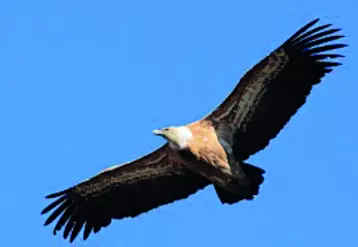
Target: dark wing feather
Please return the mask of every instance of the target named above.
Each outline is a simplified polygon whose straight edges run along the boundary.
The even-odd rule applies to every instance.
[[[318,22],[318,18],[302,28],[278,48],[247,72],[233,91],[223,103],[206,118],[214,122],[227,123],[234,128],[234,143],[233,148],[236,159],[245,160],[251,155],[266,147],[271,139],[275,137],[289,120],[305,102],[313,86],[319,83],[326,73],[332,72],[332,68],[341,64],[331,59],[344,56],[337,54],[331,54],[332,51],[347,45],[331,42],[344,37],[340,35],[334,35],[341,29],[331,29],[329,24],[311,28]]]
[[[52,211],[44,224],[47,225],[58,219],[53,231],[55,233],[64,227],[64,238],[70,237],[71,243],[84,226],[83,238],[87,239],[91,232],[97,233],[100,229],[109,225],[112,219],[121,219],[125,217],[134,217],[142,213],[177,200],[185,198],[203,188],[210,183],[207,179],[190,171],[182,166],[181,162],[171,155],[171,151],[166,145],[154,152],[137,160],[121,166],[116,166],[101,173],[69,189],[49,195],[45,198],[55,198],[57,199],[53,202],[42,211],[42,215]]]

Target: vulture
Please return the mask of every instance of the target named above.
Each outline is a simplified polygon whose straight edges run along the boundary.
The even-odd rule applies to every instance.
[[[245,162],[250,156],[265,148],[304,103],[313,86],[319,83],[325,75],[341,64],[336,60],[343,56],[335,51],[347,45],[335,42],[345,36],[337,34],[341,29],[333,28],[331,24],[317,25],[319,19],[315,19],[301,28],[276,49],[245,73],[228,97],[214,110],[204,118],[183,126],[175,126],[153,130],[154,134],[165,138],[167,142],[156,150],[131,162],[111,167],[88,179],[70,188],[46,196],[47,199],[56,199],[43,209],[42,214],[50,213],[44,225],[54,222],[53,234],[63,229],[63,237],[72,242],[83,229],[83,240],[87,239],[91,233],[96,233],[110,224],[113,219],[122,219],[126,217],[133,217],[163,205],[185,198],[212,184],[221,203],[233,204],[243,200],[252,200],[259,192],[259,188],[264,180],[264,170]]]

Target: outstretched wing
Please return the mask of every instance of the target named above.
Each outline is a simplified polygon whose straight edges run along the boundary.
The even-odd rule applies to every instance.
[[[101,228],[109,225],[112,219],[120,219],[126,217],[134,217],[142,213],[163,205],[185,198],[203,188],[210,183],[207,179],[190,171],[182,166],[181,162],[174,157],[167,145],[139,159],[124,165],[115,167],[108,169],[93,177],[73,187],[63,191],[49,195],[45,198],[58,198],[42,211],[42,215],[53,210],[47,219],[45,225],[49,224],[58,218],[58,219],[53,231],[55,233],[65,227],[63,235],[66,239],[70,234],[70,241],[73,241],[84,226],[84,239],[87,239],[91,232],[97,233]]]
[[[245,160],[251,155],[266,147],[271,139],[275,137],[288,121],[305,102],[311,90],[312,86],[319,83],[325,74],[331,72],[333,67],[341,64],[331,59],[344,56],[337,54],[331,54],[333,50],[347,46],[343,44],[332,44],[331,41],[337,40],[345,36],[335,35],[340,29],[329,28],[331,24],[312,27],[319,21],[317,19],[304,26],[278,48],[247,72],[233,91],[223,103],[206,118],[207,120],[227,123],[234,128],[234,145],[233,149],[235,157],[240,160]]]

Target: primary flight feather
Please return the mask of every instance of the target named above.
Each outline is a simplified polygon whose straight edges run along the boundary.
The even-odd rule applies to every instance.
[[[166,139],[168,143],[151,153],[134,161],[107,169],[95,176],[68,189],[46,196],[50,199],[56,199],[42,211],[42,215],[51,212],[45,223],[47,225],[57,220],[53,230],[54,234],[63,228],[63,238],[70,237],[71,243],[83,228],[83,238],[87,239],[92,232],[97,233],[100,229],[109,225],[113,219],[121,219],[127,217],[134,217],[144,212],[189,196],[209,185],[213,184],[221,202],[231,204],[245,199],[250,200],[258,194],[260,185],[263,181],[264,170],[243,162],[251,155],[265,148],[304,103],[313,86],[319,83],[324,76],[341,63],[335,60],[343,56],[334,51],[347,45],[333,42],[344,36],[336,34],[341,30],[332,28],[330,24],[317,26],[318,18],[304,26],[280,46],[246,73],[232,92],[214,111],[204,118],[184,126],[164,128],[152,132]]]

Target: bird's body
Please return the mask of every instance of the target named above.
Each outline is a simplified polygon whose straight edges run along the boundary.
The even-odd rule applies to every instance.
[[[97,233],[100,229],[109,225],[113,219],[121,219],[127,217],[133,217],[165,204],[186,198],[209,185],[213,185],[221,202],[231,204],[244,200],[251,200],[259,193],[259,188],[263,181],[264,170],[244,162],[253,154],[265,148],[304,103],[314,85],[320,83],[321,79],[335,67],[341,64],[332,60],[343,55],[328,53],[346,45],[330,43],[343,37],[339,35],[332,35],[340,29],[329,29],[330,25],[323,25],[311,28],[318,22],[318,18],[304,26],[245,74],[230,95],[216,109],[203,119],[183,126],[166,128],[155,130],[154,134],[164,137],[169,142],[151,153],[128,163],[111,167],[93,177],[65,190],[47,196],[46,198],[58,198],[42,211],[43,214],[53,211],[44,223],[47,225],[58,219],[53,231],[55,233],[64,228],[63,236],[73,241],[83,227],[83,235],[86,240],[91,233]]]
[[[164,128],[163,130],[155,130],[154,133],[162,136],[168,140],[169,146],[172,150],[172,155],[178,160],[187,168],[196,173],[201,175],[219,186],[227,189],[232,186],[233,181],[237,180],[237,186],[241,189],[233,189],[232,193],[245,194],[251,195],[252,191],[244,191],[248,183],[238,161],[234,158],[232,151],[233,140],[232,139],[233,134],[231,131],[235,128],[231,128],[226,124],[218,123],[214,124],[213,122],[203,120],[194,122],[184,126]],[[247,186],[246,190],[250,190]]]
[[[173,144],[169,139],[169,146],[173,147],[180,159],[184,160],[184,165],[188,168],[197,173],[202,175],[210,180],[210,181],[222,184],[234,178],[235,176],[231,169],[229,162],[229,153],[226,152],[224,147],[220,144],[219,139],[214,127],[210,122],[204,121],[198,121],[179,128],[186,128],[191,134],[192,138],[188,140],[186,145],[178,149],[176,144]]]

